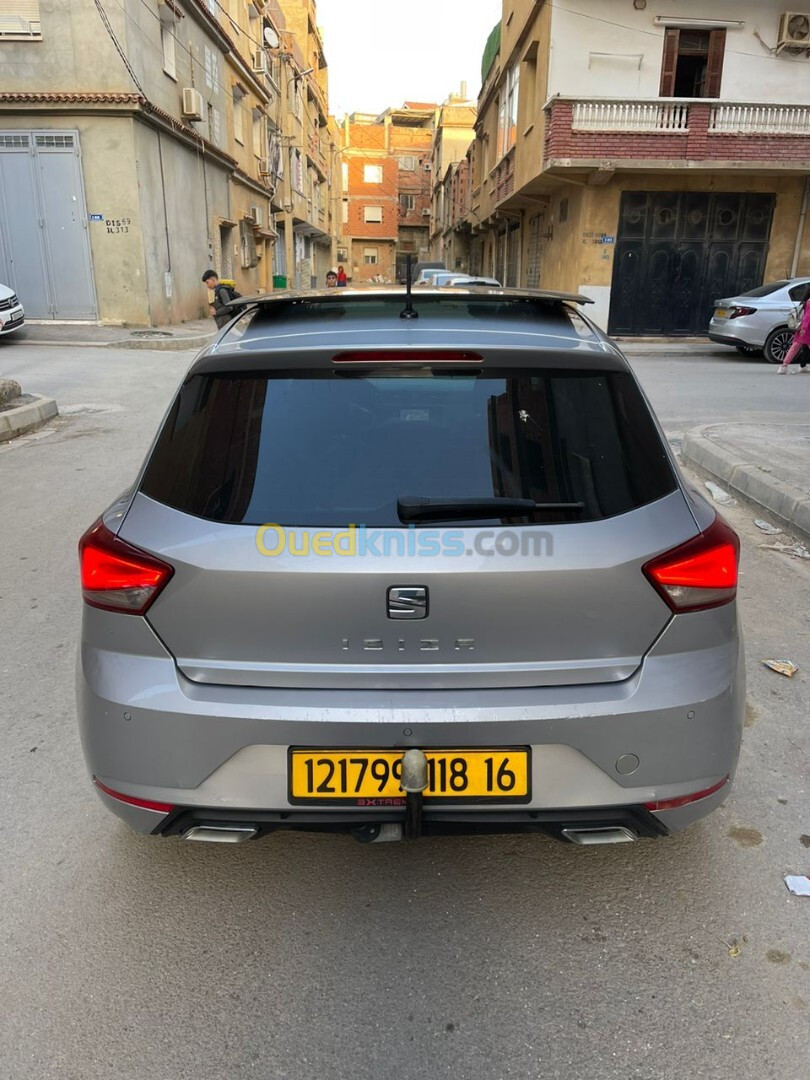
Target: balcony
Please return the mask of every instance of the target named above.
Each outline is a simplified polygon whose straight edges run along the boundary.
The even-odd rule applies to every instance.
[[[576,99],[556,97],[546,103],[545,172],[558,172],[573,168],[599,171],[688,167],[692,169],[804,172],[810,167],[810,106],[773,104],[725,103],[703,99],[660,99],[629,101],[606,99]]]
[[[327,159],[321,141],[316,134],[312,133],[307,137],[307,155],[310,161],[319,172],[324,179],[326,178],[327,166]]]
[[[492,185],[492,193],[495,203],[499,204],[510,196],[514,192],[515,176],[515,152],[513,147],[491,172],[490,177]]]

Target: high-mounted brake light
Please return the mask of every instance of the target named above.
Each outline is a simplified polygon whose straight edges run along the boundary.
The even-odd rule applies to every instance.
[[[173,567],[116,537],[100,519],[82,537],[79,544],[82,592],[85,602],[92,606],[111,611],[143,615],[174,573]]]
[[[643,572],[674,612],[696,611],[719,606],[730,602],[735,597],[738,577],[739,537],[719,516],[708,529],[691,540],[655,558],[644,565]]]
[[[389,364],[419,364],[457,363],[478,364],[483,363],[483,358],[480,354],[468,351],[431,349],[395,350],[354,350],[338,353],[332,358],[335,364],[351,363],[374,364],[380,363]]]

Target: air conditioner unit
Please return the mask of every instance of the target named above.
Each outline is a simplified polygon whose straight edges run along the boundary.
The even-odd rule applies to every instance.
[[[267,74],[268,70],[268,61],[267,56],[263,49],[260,49],[257,53],[253,55],[253,59],[252,68],[254,73],[259,74]]]
[[[777,52],[785,49],[810,50],[810,14],[803,12],[785,12],[781,15],[777,48]]]
[[[202,120],[204,102],[201,94],[196,88],[183,88],[182,95],[182,116],[187,119],[198,121]]]
[[[257,205],[251,205],[250,211],[250,215],[253,220],[255,226],[262,227],[264,222],[264,213],[263,208]]]
[[[431,211],[430,209],[426,208],[422,210],[422,216],[425,217],[430,217]]]
[[[429,173],[432,169],[432,164],[429,162],[425,162],[424,165],[424,171]]]
[[[272,175],[271,161],[270,158],[260,158],[258,167],[259,175],[264,176],[268,176]]]

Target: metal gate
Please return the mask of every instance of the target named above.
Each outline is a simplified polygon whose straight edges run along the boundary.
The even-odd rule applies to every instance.
[[[538,213],[530,218],[528,224],[528,236],[527,263],[525,285],[530,288],[539,288],[540,276],[540,266],[541,226],[544,221],[544,214]]]
[[[0,280],[14,289],[23,303],[27,317],[36,318],[91,320],[97,318],[97,311],[77,132],[55,131],[0,131]]]
[[[509,224],[506,242],[507,249],[506,264],[506,279],[500,278],[501,283],[509,287],[517,287],[519,283],[521,234],[518,223]]]
[[[622,193],[619,226],[613,270],[609,325],[611,335],[705,335],[716,298],[741,293],[762,283],[774,206],[773,194],[635,191]]]

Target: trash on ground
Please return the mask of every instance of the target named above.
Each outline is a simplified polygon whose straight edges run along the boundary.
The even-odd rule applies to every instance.
[[[784,530],[762,519],[754,519],[754,523],[757,528],[769,535],[774,535],[781,534]]]
[[[791,893],[798,896],[810,896],[810,877],[799,875],[785,875],[785,884]]]
[[[774,550],[802,559],[810,559],[810,550],[802,543],[787,544],[777,541],[771,544],[760,544],[759,548]]]
[[[736,500],[727,492],[716,484],[711,481],[705,481],[705,486],[710,493],[714,501],[723,506],[728,506],[737,505]]]
[[[767,667],[776,672],[790,678],[798,671],[798,667],[787,659],[763,659],[761,662]]]

